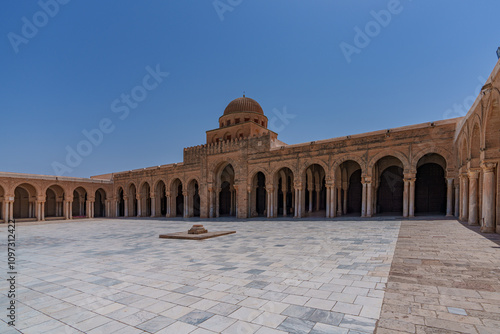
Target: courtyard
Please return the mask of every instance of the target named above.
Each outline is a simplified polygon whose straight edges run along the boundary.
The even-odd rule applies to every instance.
[[[17,298],[15,328],[7,326],[6,312],[1,316],[0,333],[195,333],[315,333],[500,333],[500,251],[498,235],[482,235],[454,220],[417,221],[407,220],[237,220],[221,219],[202,222],[209,231],[236,230],[236,234],[201,241],[158,239],[159,234],[185,231],[200,220],[126,218],[59,221],[40,223],[18,223],[16,231]],[[2,310],[7,307],[7,269],[1,272]],[[1,243],[5,249],[8,229],[3,224],[0,228]],[[6,254],[1,260],[2,268],[8,268]]]

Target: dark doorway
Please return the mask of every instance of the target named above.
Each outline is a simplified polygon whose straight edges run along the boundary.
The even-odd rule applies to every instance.
[[[105,217],[105,195],[101,189],[100,189],[95,192],[94,212],[94,216],[97,217]]]
[[[261,172],[260,171],[257,175],[256,199],[256,211],[259,216],[264,216],[266,208],[266,198],[265,179],[265,175]]]
[[[125,211],[124,194],[122,189],[120,189],[119,194],[119,210],[118,215],[122,217],[123,215],[124,217]]]
[[[177,189],[176,204],[176,216],[183,216],[184,206],[184,199],[182,191],[182,184],[180,184]]]
[[[347,194],[347,213],[361,213],[362,197],[361,171],[361,168],[352,173],[349,179],[349,186]]]
[[[391,166],[384,170],[380,177],[380,185],[378,191],[378,204],[377,213],[387,213],[402,214],[403,208],[403,192],[404,188],[403,175],[403,168],[396,166]]]
[[[193,214],[195,217],[199,217],[200,215],[200,201],[199,188],[197,182],[194,187],[194,190],[195,192],[193,196]]]
[[[229,182],[225,181],[224,181],[221,186],[221,190],[219,196],[219,214],[222,215],[229,215],[231,212],[231,195],[230,186]]]
[[[428,163],[421,166],[417,169],[417,175],[415,185],[415,213],[422,214],[446,214],[446,200],[447,192],[444,174],[444,169],[439,165],[435,163]]]

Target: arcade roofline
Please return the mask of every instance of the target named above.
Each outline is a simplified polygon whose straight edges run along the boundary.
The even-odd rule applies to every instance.
[[[457,128],[455,132],[454,142],[455,144],[458,138],[458,137],[461,132],[463,127],[466,124],[467,118],[468,120],[478,107],[482,98],[483,94],[481,94],[483,89],[482,89],[479,95],[477,96],[475,101],[471,107],[468,112],[461,120],[457,125]],[[498,78],[500,71],[500,57],[488,78],[483,86],[483,88],[489,83],[492,83],[498,80]]]
[[[109,179],[99,178],[98,176],[89,178],[72,177],[45,175],[36,174],[22,173],[4,172],[0,172],[0,177],[15,178],[33,179],[48,180],[60,181],[81,182],[93,183],[110,184],[114,183]]]
[[[388,133],[394,133],[407,131],[411,130],[442,126],[452,124],[456,124],[461,121],[463,117],[459,117],[455,118],[411,125],[369,132],[332,138],[328,139],[319,140],[303,143],[293,144],[281,146],[274,147],[270,150],[279,150],[283,147],[288,149],[289,148],[308,146],[318,144],[322,144],[341,141],[352,139],[356,139],[368,137],[378,135],[384,135]]]

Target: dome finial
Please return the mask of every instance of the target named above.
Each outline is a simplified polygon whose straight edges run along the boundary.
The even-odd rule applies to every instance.
[[[245,91],[243,91],[243,97],[245,97]]]

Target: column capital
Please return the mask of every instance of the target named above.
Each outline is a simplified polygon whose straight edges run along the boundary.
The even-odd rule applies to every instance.
[[[479,168],[470,168],[468,171],[468,175],[469,179],[477,179],[479,175],[479,172],[482,170]]]
[[[166,191],[165,193],[166,197],[171,197],[171,191]]]
[[[136,199],[138,200],[142,199],[142,196],[141,195],[137,193],[136,195]]]
[[[365,176],[361,178],[361,183],[363,184],[367,184],[372,183],[372,177],[370,176]]]
[[[483,172],[488,173],[493,173],[497,165],[497,163],[495,162],[482,162],[481,165],[480,165],[483,171]]]
[[[265,187],[267,188],[265,188],[268,193],[271,192],[275,191],[274,190],[274,187],[271,185],[267,186]]]
[[[453,182],[455,178],[453,177],[447,177],[446,179],[448,183],[453,183]]]
[[[332,180],[326,180],[325,182],[325,186],[328,187],[335,187],[335,179],[330,179]]]
[[[247,192],[250,193],[252,192],[252,186],[247,186]]]
[[[417,173],[415,170],[404,170],[403,176],[405,177],[403,178],[409,178],[407,179],[414,178],[415,178]]]
[[[183,191],[182,194],[184,196],[188,196],[188,192],[187,191]]]

